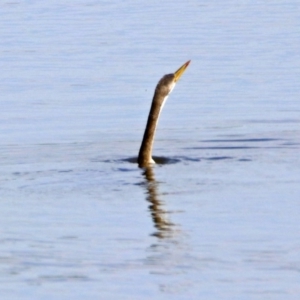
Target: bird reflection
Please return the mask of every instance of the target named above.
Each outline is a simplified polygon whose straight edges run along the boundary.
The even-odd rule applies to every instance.
[[[143,175],[146,179],[145,183],[147,195],[146,200],[151,203],[149,207],[154,224],[154,225],[157,230],[153,235],[162,238],[171,237],[174,232],[174,224],[168,220],[168,212],[164,208],[163,202],[158,198],[158,182],[156,181],[154,172],[152,167],[148,166],[147,168],[144,168]]]

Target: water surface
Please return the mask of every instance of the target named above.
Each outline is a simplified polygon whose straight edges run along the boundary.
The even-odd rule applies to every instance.
[[[300,146],[300,110],[299,5],[296,1],[276,2],[227,1],[149,2],[79,1],[60,1],[3,1],[0,5],[0,63],[1,67],[0,154],[0,261],[1,299],[170,299],[298,299],[300,268],[299,244]],[[165,162],[147,170],[139,169],[132,159],[137,155],[155,85],[163,74],[173,72],[190,58],[191,64],[169,98],[161,116],[155,143],[154,154]]]

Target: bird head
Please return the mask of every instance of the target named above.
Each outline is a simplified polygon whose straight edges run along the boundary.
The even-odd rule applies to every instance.
[[[190,63],[190,60],[184,64],[175,72],[171,74],[164,75],[158,83],[156,88],[155,92],[160,94],[163,95],[163,98],[167,97],[171,92],[175,86],[175,85],[186,69]]]

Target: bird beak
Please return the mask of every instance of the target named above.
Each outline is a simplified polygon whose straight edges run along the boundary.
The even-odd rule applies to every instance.
[[[188,61],[177,70],[174,74],[174,81],[177,82],[184,72],[188,66],[190,62],[190,60]]]

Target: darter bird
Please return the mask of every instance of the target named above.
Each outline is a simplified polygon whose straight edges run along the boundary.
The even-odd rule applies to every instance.
[[[153,98],[152,103],[149,114],[148,119],[143,138],[140,148],[138,158],[138,163],[139,167],[143,168],[155,163],[152,157],[152,152],[154,137],[160,113],[169,95],[175,86],[177,82],[188,66],[191,61],[188,61],[183,65],[174,73],[165,75],[161,78],[156,87]]]

